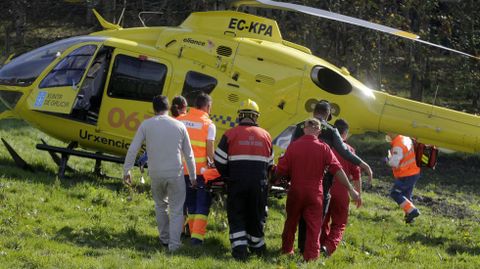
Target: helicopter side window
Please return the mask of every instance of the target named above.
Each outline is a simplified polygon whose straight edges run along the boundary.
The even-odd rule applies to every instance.
[[[55,67],[41,82],[39,87],[41,88],[58,87],[71,85],[73,86],[77,85],[80,81],[85,71],[87,65],[97,48],[97,45],[86,45],[75,50],[68,55],[58,63]]]
[[[349,94],[352,90],[352,85],[341,75],[332,70],[322,66],[315,66],[312,70],[311,74],[311,78],[314,83],[321,89],[333,94],[340,95],[344,95]]]
[[[197,95],[203,92],[204,93],[209,94],[213,91],[216,86],[218,82],[215,78],[204,74],[193,71],[187,72],[182,92],[182,95],[187,99],[187,103],[193,105]]]
[[[108,90],[108,96],[116,98],[128,99],[142,101],[151,101],[154,96],[162,94],[164,84],[167,71],[166,65],[124,55],[118,55],[115,60]]]

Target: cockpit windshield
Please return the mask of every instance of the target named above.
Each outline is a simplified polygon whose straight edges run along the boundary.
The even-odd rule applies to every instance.
[[[0,84],[18,86],[28,86],[32,84],[47,66],[63,53],[67,49],[73,45],[84,42],[100,42],[105,40],[105,37],[82,36],[80,37],[75,37],[58,41],[39,48],[21,55],[15,58],[0,69]]]

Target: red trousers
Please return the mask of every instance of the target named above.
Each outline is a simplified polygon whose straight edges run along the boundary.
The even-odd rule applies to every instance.
[[[336,249],[338,245],[342,239],[344,231],[345,230],[348,218],[349,202],[349,197],[348,190],[345,186],[338,182],[338,180],[334,180],[332,187],[330,190],[331,198],[329,208],[322,226],[322,231],[321,235],[320,240],[321,245],[326,247],[329,254],[331,255]]]
[[[296,228],[301,215],[304,218],[306,223],[306,234],[305,249],[303,255],[304,259],[307,261],[316,259],[319,255],[320,244],[319,239],[321,227],[323,211],[323,193],[318,187],[302,186],[302,188],[294,188],[290,189],[287,196],[286,209],[287,215],[282,236],[282,252],[288,254],[293,254]]]

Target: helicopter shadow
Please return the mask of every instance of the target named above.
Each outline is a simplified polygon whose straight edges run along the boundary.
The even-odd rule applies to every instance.
[[[435,247],[438,246],[442,246],[449,245],[446,248],[447,253],[451,255],[461,255],[465,253],[471,255],[480,255],[480,248],[474,244],[468,244],[460,241],[452,242],[451,243],[452,239],[444,236],[433,236],[426,233],[415,232],[407,236],[401,236],[397,237],[397,241],[408,242],[417,242],[427,246],[431,246]]]
[[[47,167],[37,164],[30,165],[31,169],[22,169],[16,166],[15,162],[9,158],[0,156],[0,166],[1,174],[3,177],[47,185],[52,185],[60,183],[60,186],[64,188],[72,188],[79,184],[90,183],[93,185],[103,187],[114,191],[119,192],[125,189],[124,185],[121,179],[112,177],[99,176],[91,172],[77,171],[69,173],[63,178],[59,179],[55,172]],[[136,192],[146,192],[150,190],[150,184],[142,184],[140,185],[133,185],[133,190]]]
[[[24,130],[33,128],[29,125],[29,124],[22,120],[18,119],[2,119],[4,120],[0,120],[0,130],[5,131],[12,131],[21,132]]]
[[[70,226],[64,226],[57,231],[53,238],[56,242],[71,243],[81,247],[90,247],[96,251],[88,250],[85,255],[92,256],[101,256],[101,250],[105,250],[114,248],[119,249],[132,249],[139,252],[144,256],[149,256],[154,253],[163,252],[170,254],[167,248],[161,245],[158,236],[154,236],[143,234],[133,227],[129,227],[121,232],[113,232],[109,229],[105,227],[87,227],[74,229]],[[220,259],[227,259],[230,257],[229,253],[230,249],[223,244],[218,238],[208,238],[203,245],[199,246],[190,245],[189,238],[184,238],[182,247],[172,255],[184,256],[192,258],[209,257]]]
[[[219,259],[223,260],[231,258],[230,251],[230,247],[225,245],[222,241],[217,238],[207,238],[202,245],[191,245],[188,237],[183,243],[183,247],[176,252],[175,251],[175,255],[183,256],[191,258],[211,257],[212,258]]]
[[[87,227],[74,229],[70,226],[64,226],[57,231],[53,238],[53,240],[60,242],[68,242],[83,247],[88,247],[96,249],[109,249],[114,248],[129,249],[133,249],[142,253],[145,255],[151,254],[157,252],[161,249],[161,245],[157,236],[146,235],[139,232],[133,227],[129,227],[121,232],[112,232],[112,230],[105,227]]]

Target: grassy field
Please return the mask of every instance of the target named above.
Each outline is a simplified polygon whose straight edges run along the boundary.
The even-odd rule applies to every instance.
[[[35,144],[45,137],[50,144],[63,144],[17,120],[1,120],[0,125],[0,136],[6,139],[34,168],[34,173],[17,169],[4,147],[0,145],[0,268],[319,268],[480,268],[480,164],[480,156],[460,155],[442,156],[436,171],[426,171],[418,184],[414,199],[422,213],[414,225],[403,224],[403,213],[387,195],[392,181],[389,170],[382,165],[380,160],[387,147],[379,135],[356,137],[353,142],[374,167],[375,177],[374,186],[363,193],[364,206],[358,210],[351,206],[351,213],[344,240],[336,253],[329,259],[322,258],[312,263],[303,263],[300,256],[288,257],[280,255],[281,234],[285,217],[284,209],[285,199],[270,198],[266,234],[268,253],[264,258],[252,258],[246,263],[238,263],[231,258],[225,209],[220,200],[214,203],[210,216],[206,244],[202,247],[192,247],[187,244],[179,251],[172,255],[160,247],[149,184],[142,185],[137,182],[132,191],[124,188],[119,179],[97,178],[91,174],[94,162],[71,157],[70,164],[80,172],[68,174],[70,178],[58,180],[55,175],[57,168],[47,153],[34,150]],[[104,171],[110,176],[121,177],[121,165],[104,164]]]

